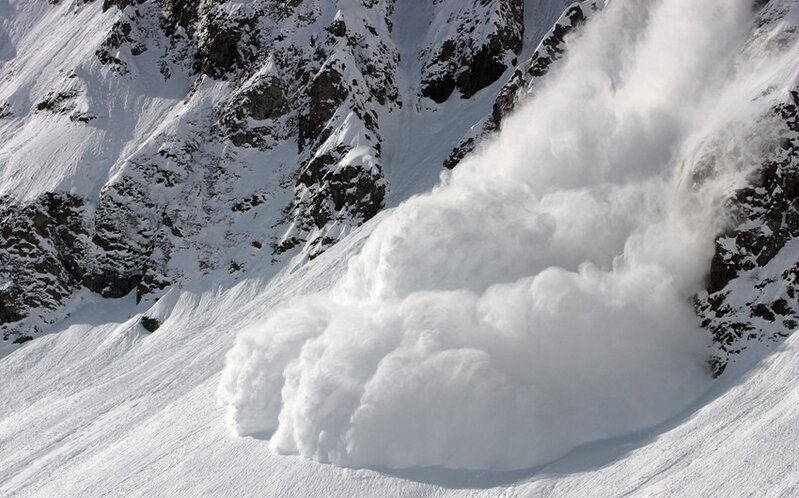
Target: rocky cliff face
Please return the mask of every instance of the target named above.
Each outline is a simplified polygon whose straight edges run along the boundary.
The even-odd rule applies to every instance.
[[[745,350],[752,341],[777,342],[799,327],[799,263],[796,259],[797,241],[799,234],[799,118],[797,112],[799,101],[799,89],[791,93],[790,101],[774,109],[775,116],[782,122],[778,135],[774,137],[775,148],[770,157],[758,170],[750,186],[739,191],[732,201],[733,222],[731,227],[719,236],[710,270],[708,289],[697,298],[696,308],[704,326],[709,329],[720,351],[711,364],[719,375],[731,357]]]
[[[590,1],[575,2],[568,6],[553,26],[542,39],[529,58],[517,65],[514,57],[514,67],[511,75],[500,90],[495,100],[490,113],[486,116],[463,137],[444,163],[445,168],[454,168],[460,160],[473,151],[478,143],[499,129],[502,118],[514,110],[518,102],[535,91],[538,80],[546,75],[549,71],[565,53],[567,37],[584,23],[590,16],[599,11],[603,3],[599,0],[589,0]]]
[[[523,15],[524,4],[522,0],[498,0],[494,1],[471,2],[466,8],[453,2],[435,1],[436,17],[451,20],[455,34],[425,48],[421,55],[424,64],[423,68],[421,94],[438,103],[446,101],[457,88],[462,98],[469,98],[501,77],[510,66],[516,64],[516,58],[522,49],[524,28]]]
[[[710,365],[715,375],[720,375],[730,361],[753,344],[778,342],[799,327],[799,263],[796,259],[799,234],[799,87],[789,92],[784,101],[773,109],[761,138],[766,150],[761,154],[766,160],[754,166],[750,185],[736,192],[729,202],[730,221],[726,230],[718,236],[709,272],[707,289],[697,296],[695,307],[704,327],[710,331],[718,353],[711,358]],[[791,44],[796,32],[795,26],[772,33],[772,29],[782,23],[790,23],[786,15],[796,7],[784,2],[755,2],[754,8],[758,9],[759,40],[767,47],[780,48]]]
[[[500,90],[530,61],[529,56],[569,2],[559,0],[540,2],[439,0],[423,6],[409,6],[390,0],[312,0],[235,2],[218,0],[60,0],[42,6],[11,2],[19,27],[12,25],[7,37],[16,52],[0,68],[5,78],[21,81],[0,91],[4,137],[4,174],[7,179],[0,215],[4,221],[0,241],[0,326],[7,341],[34,334],[38,324],[62,318],[74,293],[81,288],[112,299],[134,293],[137,300],[156,299],[164,289],[203,274],[224,282],[246,266],[298,264],[317,255],[389,204],[393,188],[398,191],[394,203],[413,192],[407,185],[432,184],[449,152],[489,114]],[[63,141],[67,150],[40,155],[47,134],[49,143]],[[414,151],[413,135],[428,135],[429,144]],[[69,54],[47,51],[60,42]],[[469,117],[450,125],[467,108]]]

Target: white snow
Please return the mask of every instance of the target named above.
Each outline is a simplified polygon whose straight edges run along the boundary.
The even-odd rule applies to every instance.
[[[504,473],[419,468],[402,471],[343,469],[302,459],[278,456],[266,450],[267,441],[231,435],[215,397],[223,354],[233,338],[230,329],[259,320],[259,311],[285,296],[324,286],[344,269],[337,265],[343,255],[358,248],[354,246],[337,248],[317,260],[299,275],[277,277],[270,292],[262,293],[263,282],[253,279],[231,289],[189,290],[164,298],[166,322],[150,336],[132,320],[125,322],[134,304],[126,302],[110,313],[107,306],[74,314],[58,333],[27,343],[0,362],[0,376],[14,381],[3,383],[0,417],[0,496],[183,496],[187,495],[274,496],[617,496],[628,495],[729,496],[745,495],[790,496],[799,491],[799,462],[795,451],[799,437],[799,334],[794,334],[778,349],[750,371],[753,360],[731,372],[686,411],[652,430],[586,446],[547,466]]]
[[[702,288],[722,215],[719,206],[757,163],[748,158],[763,147],[758,128],[782,93],[770,90],[771,80],[751,78],[764,67],[794,67],[793,56],[758,52],[739,55],[749,40],[752,17],[748,2],[696,2],[686,0],[655,4],[648,11],[629,3],[612,4],[571,47],[568,61],[540,92],[509,120],[494,142],[462,164],[437,189],[404,202],[379,224],[331,291],[299,298],[273,310],[264,323],[242,332],[228,357],[219,392],[237,434],[270,439],[271,450],[354,467],[380,465],[395,468],[426,466],[496,470],[527,468],[552,461],[581,444],[649,428],[683,410],[706,390],[709,378],[704,366],[710,349],[692,309],[691,296]],[[715,171],[698,185],[689,180],[709,166]]]
[[[0,77],[4,80],[0,90],[0,102],[8,103],[14,119],[4,120],[0,125],[4,137],[0,149],[0,194],[23,200],[31,200],[43,192],[56,190],[94,197],[124,160],[138,149],[155,131],[172,124],[191,83],[188,78],[179,74],[165,83],[149,53],[142,58],[141,77],[134,85],[129,79],[104,71],[94,52],[107,34],[107,27],[113,23],[113,9],[101,15],[101,1],[81,8],[75,0],[61,2],[54,6],[46,2],[6,0],[0,6],[3,28],[8,36],[6,50],[14,50],[14,57],[0,61]],[[71,122],[67,116],[36,110],[36,105],[51,92],[71,91],[77,92],[75,99],[76,109],[97,117],[89,126]]]
[[[690,296],[701,287],[722,200],[747,172],[747,161],[763,144],[743,141],[768,124],[759,119],[796,79],[795,46],[766,50],[768,32],[747,44],[751,19],[749,0],[670,0],[666,2],[613,2],[574,44],[564,64],[528,105],[507,121],[501,135],[429,193],[399,202],[430,185],[426,162],[439,162],[447,149],[435,143],[444,126],[431,110],[414,117],[412,105],[395,114],[384,159],[394,206],[305,266],[288,268],[273,277],[268,265],[249,264],[238,282],[207,276],[172,289],[155,304],[76,295],[63,322],[43,326],[47,335],[0,353],[0,496],[448,496],[797,495],[799,487],[799,333],[775,350],[753,351],[713,384],[702,370],[708,346],[691,310]],[[104,133],[93,129],[70,136],[67,166],[46,162],[34,177],[23,174],[24,151],[47,151],[44,120],[31,119],[26,130],[14,131],[23,144],[1,150],[3,191],[27,198],[56,185],[91,194],[113,174],[107,165],[122,163],[137,140],[109,145],[102,162],[90,162]],[[124,122],[131,134],[157,123],[176,128],[196,117],[171,115],[180,105],[180,88]],[[26,113],[53,83],[43,81],[39,89],[2,87],[0,95]],[[461,111],[455,98],[436,112],[460,118],[459,127],[485,113],[477,107]],[[8,38],[22,48],[27,26],[4,23]],[[24,23],[45,12],[39,2],[10,1],[14,8],[30,9]],[[711,158],[717,174],[696,185],[690,179]],[[69,30],[90,29],[87,10],[77,9]],[[163,325],[150,335],[138,324],[142,314],[160,319]],[[280,175],[278,163],[271,172],[247,171],[243,183]],[[215,88],[203,88],[195,107],[218,99]],[[52,69],[32,60],[22,71],[49,75]],[[190,272],[197,259],[187,251],[176,264]],[[107,81],[84,77],[104,93]],[[246,215],[237,220],[243,231],[254,221]],[[119,111],[140,106],[136,94]],[[413,27],[408,25],[404,40],[413,47]],[[779,258],[796,258],[793,244]],[[81,160],[97,167],[75,170]],[[364,468],[341,468],[314,460]],[[0,0],[0,15],[11,8]],[[213,228],[207,239],[223,237]],[[68,1],[55,9],[76,8]]]

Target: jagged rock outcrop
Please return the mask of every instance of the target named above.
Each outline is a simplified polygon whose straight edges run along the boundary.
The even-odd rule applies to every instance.
[[[89,214],[85,202],[78,197],[67,194],[47,193],[34,203],[19,206],[6,197],[0,203],[0,330],[5,340],[17,340],[26,334],[18,327],[10,327],[5,324],[22,321],[32,313],[51,311],[66,303],[75,288],[83,284],[91,242],[87,228]]]
[[[446,101],[457,87],[463,99],[469,98],[479,91],[495,82],[514,62],[522,47],[522,38],[524,31],[524,0],[483,1],[465,2],[461,5],[451,2],[435,2],[435,8],[442,10],[437,15],[458,20],[452,28],[455,35],[442,40],[440,44],[429,47],[423,54],[423,59],[427,61],[423,70],[421,94],[438,103]]]
[[[320,206],[329,203],[337,212],[340,199],[353,197],[346,191],[354,181],[358,192],[370,191],[370,200],[357,202],[336,216],[331,214],[324,219],[354,226],[367,219],[381,206],[385,188],[378,161],[380,147],[375,106],[392,108],[398,102],[398,93],[391,79],[398,57],[381,38],[387,35],[386,12],[380,12],[381,5],[372,5],[379,15],[370,16],[382,25],[380,30],[353,15],[355,28],[347,30],[345,16],[336,14],[327,27],[318,28],[326,9],[314,2],[299,2],[289,5],[279,2],[257,2],[233,11],[216,8],[213,2],[199,3],[190,9],[177,10],[177,4],[166,2],[162,5],[165,34],[180,28],[193,40],[194,72],[216,79],[241,81],[238,88],[217,110],[218,121],[213,127],[216,133],[210,139],[222,142],[229,140],[236,146],[268,150],[287,140],[297,140],[300,161],[306,171],[298,175],[295,199],[289,211],[295,216],[285,221],[296,229],[273,245],[281,251],[294,246],[285,241],[306,238],[323,227],[301,234],[294,233],[310,226],[309,221],[320,221]],[[345,183],[340,175],[329,178],[307,174],[319,164],[319,159],[351,145],[344,143],[329,143],[330,136],[370,143],[373,158],[365,170],[361,158],[339,166],[348,175]],[[315,234],[312,241],[318,252],[337,239]],[[310,31],[310,45],[303,47],[293,42],[300,31]],[[350,131],[354,124],[363,131],[344,135],[335,133],[345,122]],[[313,211],[305,210],[309,190],[313,190]],[[264,54],[258,48],[263,45],[272,47],[272,51]],[[339,154],[339,161],[354,156]]]
[[[302,194],[294,202],[289,213],[291,219],[297,220],[293,230],[290,235],[284,237],[275,248],[277,253],[281,253],[294,247],[302,241],[302,236],[306,234],[306,240],[310,240],[309,257],[314,258],[341,236],[340,232],[346,230],[348,222],[360,224],[374,216],[382,208],[387,186],[376,163],[377,152],[370,150],[371,154],[365,154],[345,145],[338,145],[335,149],[327,151],[311,160],[302,170],[298,179],[298,185],[302,185]],[[358,158],[347,159],[349,153]]]
[[[732,356],[745,350],[751,341],[777,341],[799,328],[799,261],[795,260],[796,242],[799,238],[799,112],[799,90],[791,93],[790,101],[776,108],[775,113],[785,125],[776,141],[778,145],[767,162],[759,170],[751,186],[740,190],[732,201],[734,224],[716,240],[716,248],[710,269],[707,290],[697,298],[696,308],[704,327],[709,329],[720,351],[711,364],[719,375]]]
[[[468,133],[454,149],[444,163],[445,168],[452,169],[465,157],[474,150],[475,146],[482,140],[499,129],[503,117],[511,113],[518,102],[535,89],[537,81],[548,73],[553,64],[565,54],[567,37],[583,24],[588,17],[600,9],[600,2],[596,0],[573,2],[568,6],[555,24],[541,41],[529,59],[516,66],[511,76],[500,90],[493,105],[491,114],[487,116]]]
[[[71,73],[37,101],[32,112],[66,117],[81,126],[98,118],[92,110],[92,82],[87,79],[87,69],[114,86],[135,86],[138,79],[151,80],[155,68],[167,88],[185,78],[193,80],[186,102],[217,85],[223,98],[196,105],[197,110],[164,132],[159,132],[116,166],[116,173],[99,192],[68,197],[80,207],[81,220],[65,224],[82,242],[65,252],[59,239],[47,231],[33,237],[26,234],[41,216],[60,194],[45,193],[25,202],[8,198],[2,206],[7,231],[3,234],[1,314],[7,336],[16,337],[35,326],[32,313],[40,309],[42,317],[64,306],[75,291],[83,287],[106,297],[120,297],[134,291],[141,300],[190,275],[239,271],[263,249],[278,255],[303,251],[312,258],[353,228],[373,216],[382,206],[388,186],[380,166],[381,140],[378,115],[402,106],[394,80],[399,56],[390,39],[392,2],[366,2],[354,11],[338,11],[332,3],[314,0],[285,2],[263,0],[232,6],[217,0],[103,0],[99,11],[116,13],[109,29],[82,68]],[[251,169],[271,156],[279,158],[263,180]],[[244,255],[229,254],[242,244],[250,248]],[[3,117],[15,117],[7,102],[3,107]],[[114,128],[101,115],[99,127]],[[89,9],[94,2],[80,2],[76,8]]]
[[[44,313],[55,310],[64,305],[76,289],[85,288],[104,297],[115,298],[124,296],[138,288],[140,296],[147,292],[143,285],[158,286],[159,278],[151,273],[150,258],[153,246],[152,235],[143,227],[138,216],[120,215],[119,210],[129,209],[116,198],[117,191],[103,196],[96,209],[85,199],[74,195],[59,193],[46,193],[34,202],[22,205],[14,203],[7,199],[3,201],[0,216],[3,222],[0,234],[0,305],[0,325],[18,322],[34,312]],[[4,334],[20,333],[19,327],[5,327]],[[120,226],[126,222],[133,226]]]
[[[799,262],[796,258],[799,240],[799,88],[794,88],[773,109],[772,116],[767,118],[767,133],[761,137],[767,148],[765,161],[756,167],[750,185],[736,192],[729,205],[731,220],[726,230],[717,237],[714,254],[709,271],[707,288],[696,297],[695,307],[703,326],[710,331],[717,351],[708,363],[715,375],[720,375],[729,363],[753,344],[778,342],[799,327]],[[759,1],[754,4],[758,12],[759,43],[772,48],[784,47],[796,40],[797,26],[788,24],[772,32],[791,10],[788,3]]]

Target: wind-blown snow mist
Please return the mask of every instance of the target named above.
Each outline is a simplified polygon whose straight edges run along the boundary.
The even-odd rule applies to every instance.
[[[273,312],[262,326],[242,332],[228,357],[219,392],[238,434],[271,434],[271,449],[349,466],[434,466],[480,469],[514,469],[554,460],[579,444],[649,427],[686,408],[709,384],[704,364],[709,344],[692,311],[691,296],[702,287],[726,197],[744,178],[768,143],[754,138],[780,88],[765,88],[785,53],[767,53],[754,34],[751,0],[616,0],[592,20],[570,47],[566,62],[506,125],[494,142],[463,163],[432,192],[406,201],[379,224],[339,282],[327,293],[298,298]]]

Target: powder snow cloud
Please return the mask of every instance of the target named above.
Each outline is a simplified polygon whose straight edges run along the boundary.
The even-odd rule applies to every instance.
[[[237,434],[269,436],[272,450],[347,466],[436,466],[494,470],[530,467],[556,459],[581,444],[650,427],[688,407],[710,383],[704,366],[710,346],[693,313],[691,297],[702,288],[716,233],[724,226],[724,201],[745,179],[768,144],[757,132],[780,89],[765,88],[766,77],[787,55],[768,51],[754,38],[750,0],[612,1],[571,43],[565,61],[505,124],[494,140],[460,165],[431,192],[406,201],[381,221],[330,292],[299,297],[272,311],[261,326],[241,332],[228,357],[219,392]]]

